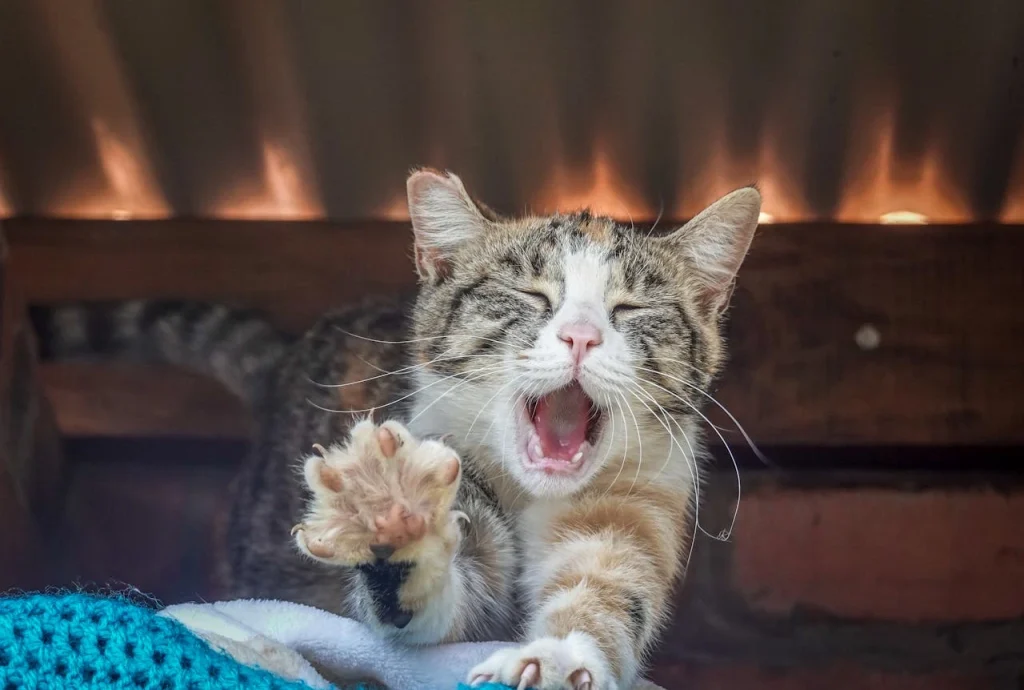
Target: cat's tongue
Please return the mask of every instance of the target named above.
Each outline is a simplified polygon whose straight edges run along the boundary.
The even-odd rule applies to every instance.
[[[585,442],[591,411],[591,401],[579,385],[574,383],[568,387],[559,390],[542,397],[538,402],[534,413],[533,422],[545,457],[557,460],[571,461]]]

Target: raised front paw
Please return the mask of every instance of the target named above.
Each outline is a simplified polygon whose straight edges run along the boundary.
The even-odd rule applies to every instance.
[[[604,655],[590,636],[574,632],[563,638],[540,638],[524,646],[502,650],[494,653],[488,659],[471,670],[467,681],[474,686],[489,682],[501,683],[515,687],[519,690],[534,688],[538,690],[617,690],[617,685],[610,675]]]
[[[354,426],[348,444],[319,448],[304,461],[304,477],[311,494],[304,520],[292,529],[296,544],[306,555],[323,562],[357,568],[363,574],[368,600],[380,622],[404,629],[415,613],[425,608],[442,584],[462,534],[457,520],[464,515],[452,509],[459,484],[461,465],[456,452],[437,440],[418,441],[399,423],[390,421],[378,426],[367,420]]]

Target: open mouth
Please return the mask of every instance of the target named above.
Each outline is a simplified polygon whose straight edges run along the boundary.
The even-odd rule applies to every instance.
[[[578,383],[574,382],[568,386],[526,402],[526,414],[529,421],[528,437],[526,441],[526,454],[530,465],[549,473],[572,473],[578,471],[584,464],[591,448],[595,445],[600,434],[604,414]]]

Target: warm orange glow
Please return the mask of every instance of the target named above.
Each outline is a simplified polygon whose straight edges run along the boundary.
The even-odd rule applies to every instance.
[[[755,180],[763,198],[762,215],[768,218],[761,223],[788,223],[814,220],[814,214],[806,203],[800,190],[800,186],[791,173],[779,154],[774,138],[769,134],[763,139],[759,154]]]
[[[111,218],[115,212],[141,218],[165,217],[171,212],[152,170],[140,125],[141,120],[117,54],[109,38],[110,30],[96,4],[88,2],[65,3],[58,0],[41,0],[32,6],[39,12],[63,75],[73,97],[87,117],[94,140],[97,159],[102,178],[92,169],[83,170],[81,176],[59,194],[49,205],[48,212],[61,216]]]
[[[609,216],[622,221],[652,220],[656,214],[635,192],[631,186],[621,179],[604,146],[597,146],[591,165],[581,170],[571,170],[563,162],[556,163],[548,180],[543,187],[540,198],[533,201],[533,208],[540,213],[551,213],[555,211],[566,211],[588,208],[596,214]]]
[[[1024,195],[1024,193],[1006,205],[1004,212],[1000,219],[1002,223],[1013,224],[1024,224],[1024,199],[1020,198]]]
[[[758,165],[740,165],[728,159],[724,146],[712,147],[712,155],[699,175],[699,186],[682,196],[683,201],[674,210],[664,212],[666,217],[674,220],[692,217],[713,201],[736,189],[756,181],[764,199],[764,208],[759,217],[760,224],[806,221],[813,215],[799,197],[796,186],[785,173],[772,145],[766,144],[761,147]],[[618,173],[604,149],[599,147],[589,168],[569,172],[569,166],[558,163],[538,198],[530,204],[537,213],[573,210],[586,207],[601,215],[607,215],[622,221],[653,221],[658,215],[640,197],[635,188]],[[374,217],[395,221],[409,221],[406,197],[401,194],[375,209]]]
[[[917,161],[898,161],[895,157],[895,111],[889,107],[873,123],[865,122],[855,131],[859,136],[850,149],[854,152],[867,152],[863,159],[850,161],[836,218],[840,222],[875,223],[886,221],[919,224],[923,222],[946,223],[958,223],[972,220],[969,209],[945,174],[938,149],[929,150]]]
[[[745,185],[756,184],[762,195],[763,204],[759,222],[763,224],[809,221],[814,216],[802,199],[798,186],[788,173],[778,154],[772,136],[766,136],[755,157],[745,161],[729,156],[723,131],[711,138],[710,154],[706,159],[701,169],[697,187],[685,190],[681,196],[682,202],[674,211],[675,218],[690,218],[717,199]]]
[[[1002,213],[1000,217],[1000,222],[1008,224],[1024,224],[1024,188],[1020,191],[1016,191],[1006,202]]]
[[[131,219],[152,219],[168,217],[170,210],[152,175],[144,156],[111,131],[103,121],[94,118],[91,122],[98,159],[103,175],[101,183],[82,178],[74,188],[66,189],[55,202],[51,214],[57,217]]]
[[[92,125],[101,166],[107,179],[111,194],[105,202],[116,218],[117,214],[128,215],[135,218],[155,218],[164,217],[169,214],[169,209],[147,165],[142,163],[142,158],[109,130],[101,120],[93,119]]]
[[[230,219],[308,220],[326,217],[309,130],[310,113],[294,42],[300,38],[280,29],[288,22],[288,13],[277,3],[224,0],[228,16],[246,38],[228,48],[246,82],[258,155],[251,169],[236,171],[223,190],[206,190],[199,209],[171,209],[156,174],[160,162],[147,143],[160,139],[149,135],[101,3],[39,0],[34,4],[45,39],[52,44],[56,69],[69,103],[94,143],[95,156],[68,157],[83,167],[59,178],[65,185],[39,204],[50,215],[122,220],[167,217],[177,210]],[[659,208],[654,190],[632,178],[641,156],[620,165],[622,149],[609,146],[610,136],[597,138],[590,159],[577,164],[558,154],[557,138],[548,138],[539,155],[554,151],[554,161],[530,206],[540,214],[586,207],[624,222],[647,223],[663,215],[672,221],[692,217],[716,199],[746,184],[757,183],[763,198],[760,224],[815,221],[818,199],[807,200],[809,172],[801,167],[813,142],[799,143],[801,109],[769,111],[762,122],[760,144],[739,152],[720,123],[727,106],[711,105],[704,125],[680,131],[691,138],[678,152],[678,174],[692,176],[682,183],[673,208]],[[839,200],[833,219],[842,222],[905,225],[972,221],[971,208],[953,180],[941,146],[948,131],[935,131],[920,156],[904,156],[897,144],[897,97],[891,93],[882,101],[865,92],[855,101],[868,109],[854,114]],[[1024,151],[1020,152],[999,219],[1007,223],[1024,223]],[[394,221],[409,221],[405,195],[398,194],[375,210],[374,217]],[[32,209],[14,208],[0,181],[0,217]],[[444,161],[455,152],[431,150],[427,160]],[[797,141],[797,150],[790,150],[784,141]]]
[[[928,217],[922,214],[911,211],[896,211],[883,214],[879,217],[878,222],[884,225],[921,225],[929,223]]]
[[[1015,168],[1006,191],[1006,198],[1000,216],[1000,222],[1011,224],[1024,224],[1024,148],[1018,154]]]
[[[306,220],[321,218],[325,215],[322,205],[315,198],[304,182],[305,178],[287,149],[276,142],[265,141],[262,148],[263,159],[262,184],[248,185],[237,188],[214,210],[213,216],[230,219],[247,219]]]
[[[409,221],[409,215],[407,198],[404,194],[396,197],[378,208],[373,217],[391,221]]]
[[[308,134],[307,99],[296,71],[297,60],[289,33],[281,28],[288,24],[288,15],[280,3],[252,2],[248,0],[228,0],[222,4],[232,23],[246,39],[233,44],[253,100],[252,109],[260,139],[262,166],[257,176],[250,171],[241,171],[236,186],[219,196],[211,215],[233,219],[313,219],[325,217],[325,213]]]
[[[666,223],[692,217],[716,199],[742,185],[757,184],[763,197],[762,224],[816,221],[819,210],[838,222],[904,225],[973,221],[972,198],[990,215],[988,192],[1004,180],[977,179],[985,189],[963,183],[969,160],[957,155],[989,147],[989,137],[957,130],[988,114],[988,102],[963,92],[961,99],[981,106],[916,113],[899,109],[902,104],[924,106],[935,85],[910,86],[885,77],[894,70],[876,70],[870,53],[834,62],[840,72],[795,57],[814,54],[832,41],[828,32],[797,32],[790,68],[754,112],[732,96],[734,85],[714,59],[700,69],[686,71],[685,103],[674,135],[653,140],[663,151],[648,151],[656,130],[646,131],[643,118],[560,109],[559,77],[531,80],[523,97],[557,107],[505,113],[495,122],[479,121],[473,93],[462,87],[481,76],[463,66],[473,54],[461,14],[442,11],[419,43],[446,47],[414,71],[418,84],[404,78],[378,86],[392,65],[385,59],[382,73],[356,74],[349,102],[320,99],[320,73],[303,74],[309,33],[296,24],[287,3],[221,0],[217,15],[234,30],[217,53],[240,83],[221,105],[245,108],[239,141],[229,142],[217,163],[242,165],[212,188],[195,189],[198,160],[189,137],[164,162],[156,145],[174,141],[158,129],[174,111],[144,110],[106,7],[102,0],[36,0],[25,5],[26,26],[46,57],[39,65],[62,109],[59,139],[69,152],[40,151],[40,165],[16,165],[25,180],[0,175],[0,218],[15,212],[116,219],[159,218],[178,213],[237,219],[319,219],[329,210],[346,219],[384,201],[372,214],[379,219],[408,221],[407,201],[396,186],[393,200],[378,195],[385,176],[360,181],[360,195],[350,189],[323,191],[317,172],[332,157],[330,179],[361,166],[361,160],[317,150],[315,136],[325,115],[354,137],[377,137],[380,128],[363,132],[333,110],[364,103],[392,110],[411,103],[418,106],[416,131],[382,142],[381,160],[402,163],[404,145],[435,163],[459,163],[467,173],[478,168],[487,153],[475,145],[493,132],[507,132],[513,150],[504,151],[496,184],[504,174],[510,213],[529,206],[541,213],[586,207],[624,222],[648,223],[664,215]],[[641,102],[662,81],[627,67],[610,72],[608,84],[625,104]],[[1019,150],[998,220],[1024,224],[1024,151]],[[560,134],[590,132],[590,125],[617,129],[600,129],[583,161],[564,154]],[[843,180],[815,179],[814,174],[831,175],[832,168],[820,160],[838,144],[846,146],[841,162]],[[821,94],[832,90],[841,95],[834,114],[818,121]],[[171,208],[158,171],[180,183],[166,193],[191,205]],[[673,168],[661,181],[646,178],[664,164]],[[581,125],[563,119],[569,113],[593,119]],[[1009,43],[997,43],[987,52],[1001,57]],[[920,131],[903,130],[902,115],[917,115],[907,123]],[[182,104],[198,115],[210,104]],[[816,27],[826,16],[805,15]],[[346,91],[349,77],[341,75],[339,89]],[[202,81],[198,94],[217,82]],[[680,189],[664,189],[665,178]],[[841,11],[827,21],[844,21]],[[848,121],[848,132],[833,131]],[[985,81],[978,93],[992,91]]]
[[[705,208],[708,204],[735,189],[754,181],[753,170],[748,166],[743,166],[729,155],[723,132],[719,131],[707,137],[709,154],[705,156],[700,166],[699,176],[682,190],[678,197],[680,201],[667,215],[675,219],[691,218]]]

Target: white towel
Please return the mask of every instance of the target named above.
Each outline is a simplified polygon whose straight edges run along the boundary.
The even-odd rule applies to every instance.
[[[279,601],[238,600],[206,604],[182,604],[168,607],[161,613],[176,619],[211,644],[245,664],[256,665],[287,678],[303,680],[313,688],[325,689],[334,683],[373,680],[395,690],[454,690],[464,681],[470,669],[497,650],[511,645],[503,642],[465,643],[420,647],[409,647],[382,639],[362,623],[307,606]],[[643,682],[633,690],[657,690],[656,686]]]

